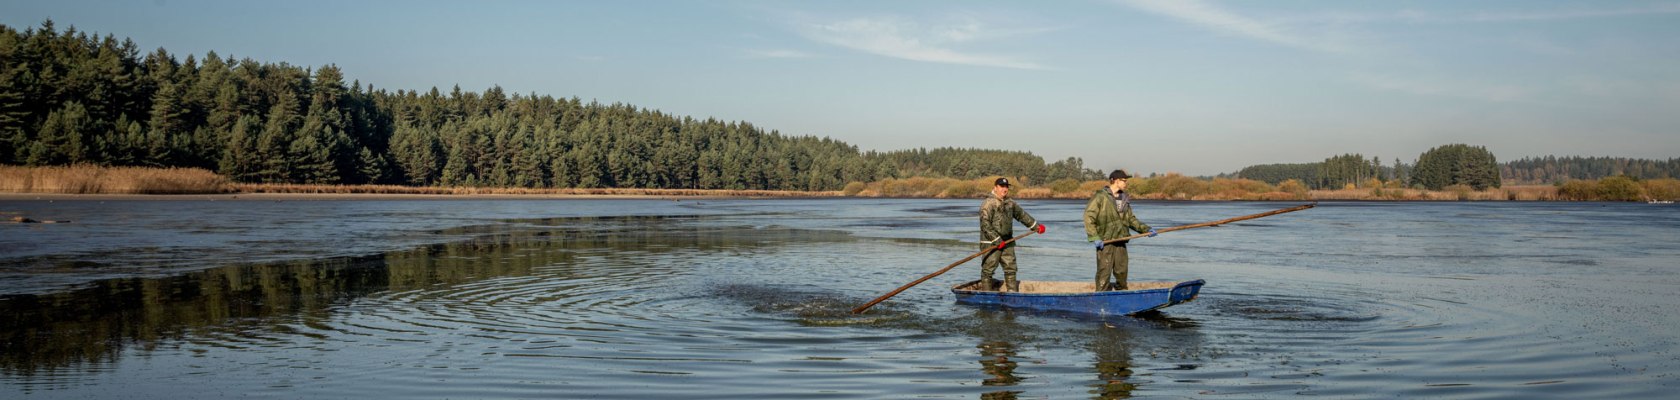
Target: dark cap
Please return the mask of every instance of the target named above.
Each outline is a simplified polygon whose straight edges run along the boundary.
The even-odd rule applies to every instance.
[[[1010,182],[1006,177],[1001,177],[994,181],[994,185],[999,186],[1007,186],[1005,187],[1012,186]]]
[[[1110,181],[1118,179],[1128,179],[1132,176],[1122,169],[1116,169],[1109,174],[1108,178]]]

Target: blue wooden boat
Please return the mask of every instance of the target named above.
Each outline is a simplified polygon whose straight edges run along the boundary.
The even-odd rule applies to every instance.
[[[1200,279],[1180,282],[1130,282],[1126,291],[1093,291],[1093,283],[1034,281],[1021,281],[1021,292],[1000,292],[979,289],[977,279],[951,288],[959,303],[1039,310],[1057,311],[1101,315],[1130,315],[1142,312],[1156,310],[1193,300],[1205,282]]]

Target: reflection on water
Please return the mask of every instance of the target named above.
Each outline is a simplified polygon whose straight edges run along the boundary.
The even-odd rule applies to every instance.
[[[1093,359],[1097,383],[1093,394],[1095,398],[1110,399],[1130,398],[1137,385],[1132,382],[1133,376],[1130,348],[1132,341],[1128,332],[1123,329],[1099,328],[1094,331],[1089,346]]]
[[[236,228],[183,224],[136,248],[102,238],[80,250],[65,238],[102,234],[97,225],[35,228],[26,239],[0,226],[0,245],[53,239],[0,259],[0,397],[61,398],[417,398],[975,398],[1163,397],[1652,398],[1679,386],[1674,293],[1680,249],[1644,238],[1673,236],[1680,222],[1674,213],[1601,205],[1332,204],[1259,224],[1214,228],[1137,242],[1133,273],[1147,279],[1208,279],[1197,301],[1133,318],[955,305],[948,290],[979,267],[973,262],[855,316],[850,308],[972,252],[974,202],[955,200],[794,200],[638,203],[639,216],[618,202],[473,203],[468,206],[350,203],[327,207],[248,203],[244,207],[280,207],[202,219],[284,227],[298,211],[320,220],[358,218],[365,224],[411,228],[397,234],[371,234],[351,228],[300,241],[220,237],[200,259],[193,247],[166,243]],[[1088,280],[1091,260],[1078,227],[1083,202],[1036,202],[1027,206],[1053,229],[1022,246],[1023,274],[1037,280]],[[1264,211],[1272,205],[1240,203],[1148,203],[1151,224],[1167,226]],[[160,248],[173,263],[196,260],[204,265],[179,269],[122,268],[155,261],[157,254],[120,255],[135,249]],[[449,209],[454,222],[415,224],[379,218],[427,219],[427,208]],[[248,243],[250,262],[225,262],[231,243]],[[285,235],[301,236],[333,224],[313,221],[308,229],[284,228]],[[390,236],[429,244],[389,246]],[[39,282],[81,282],[73,290]]]
[[[267,319],[280,316],[308,321],[323,321],[332,305],[371,291],[412,284],[421,274],[392,273],[382,257],[365,257],[310,263],[229,267],[164,278],[130,278],[101,281],[88,288],[58,294],[9,296],[0,301],[0,315],[6,315],[0,329],[6,339],[0,343],[0,366],[6,374],[31,375],[59,370],[91,369],[114,362],[117,354],[125,347],[151,348],[163,341],[241,332],[273,326]],[[450,244],[443,252],[462,247]]]
[[[987,387],[1001,387],[985,393],[980,397],[988,399],[1014,399],[1022,390],[1008,388],[1018,384],[1027,378],[1016,373],[1018,356],[1016,345],[1022,339],[1019,334],[1028,330],[1014,321],[1013,314],[996,312],[991,310],[979,310],[974,313],[976,336],[980,338],[980,342],[976,347],[979,351],[980,370],[985,374],[980,385]]]
[[[259,337],[275,334],[298,334],[288,329],[295,323],[327,330],[334,313],[374,293],[419,302],[454,296],[472,296],[491,309],[515,293],[516,284],[485,290],[466,288],[473,283],[541,275],[555,280],[524,294],[546,302],[585,304],[602,299],[588,299],[587,281],[606,279],[618,290],[655,286],[661,275],[677,274],[670,262],[629,269],[578,268],[631,254],[644,258],[683,253],[725,251],[788,241],[809,243],[849,240],[844,233],[771,227],[673,225],[672,221],[697,219],[690,217],[600,217],[514,221],[522,223],[457,227],[438,232],[444,235],[474,235],[473,240],[426,246],[374,256],[332,258],[318,261],[229,266],[164,277],[138,277],[103,280],[77,290],[41,295],[12,295],[0,297],[0,373],[19,376],[101,370],[127,348],[152,349],[167,341],[194,341],[200,338]],[[236,340],[216,345],[231,348],[267,345],[260,341]],[[481,323],[493,323],[494,315],[467,315]],[[413,320],[415,327],[435,328]]]

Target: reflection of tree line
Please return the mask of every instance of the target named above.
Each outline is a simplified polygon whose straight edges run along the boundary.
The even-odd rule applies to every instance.
[[[379,256],[279,264],[226,267],[161,278],[128,278],[100,281],[87,288],[54,294],[11,296],[0,302],[0,313],[5,315],[0,331],[5,339],[0,345],[0,372],[29,376],[38,371],[112,362],[123,347],[135,344],[149,349],[163,341],[197,333],[233,329],[256,323],[255,319],[280,315],[296,315],[306,318],[319,318],[329,305],[344,298],[359,295],[365,288],[382,286],[386,278]]]
[[[329,317],[333,306],[374,292],[425,290],[497,277],[530,275],[539,267],[576,264],[579,253],[592,253],[609,257],[622,250],[636,249],[643,254],[753,246],[775,239],[799,240],[815,231],[702,228],[675,224],[657,228],[633,225],[593,226],[586,229],[498,229],[478,234],[475,239],[377,255],[270,264],[226,266],[166,277],[135,277],[99,281],[86,288],[51,294],[0,297],[0,373],[27,376],[43,371],[114,362],[123,347],[134,346],[149,349],[166,341],[214,333],[268,329],[277,320],[322,320]],[[610,269],[573,268],[568,274],[611,273]]]

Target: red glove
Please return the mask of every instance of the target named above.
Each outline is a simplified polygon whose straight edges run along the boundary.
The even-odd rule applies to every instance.
[[[1006,246],[1008,242],[1006,241],[1000,241],[998,245],[995,247],[999,250],[1002,250]]]
[[[1046,226],[1043,224],[1039,224],[1035,227],[1035,231],[1039,234],[1044,234],[1046,230]]]

